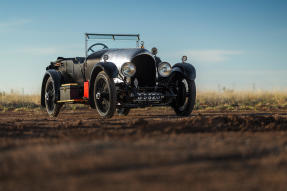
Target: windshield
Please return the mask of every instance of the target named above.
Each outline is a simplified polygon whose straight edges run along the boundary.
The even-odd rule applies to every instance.
[[[139,41],[140,39],[140,38],[139,34],[95,34],[87,33],[86,36],[87,39],[102,39],[119,40],[132,40]]]
[[[120,48],[139,47],[140,35],[138,34],[98,34],[86,33],[85,36],[85,44],[86,50],[85,48],[86,58],[88,54],[88,48],[92,46],[92,45],[96,43],[100,43],[105,45],[109,48]],[[98,51],[96,50],[94,49],[94,51]]]

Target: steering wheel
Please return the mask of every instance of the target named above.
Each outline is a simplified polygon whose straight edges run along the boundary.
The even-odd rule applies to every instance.
[[[94,44],[88,48],[87,52],[91,51],[92,53],[96,52],[94,49],[94,47],[98,46],[102,46],[102,49],[108,49],[108,46],[102,43],[96,43]]]

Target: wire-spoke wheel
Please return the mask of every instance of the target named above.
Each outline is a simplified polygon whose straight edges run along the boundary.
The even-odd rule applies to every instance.
[[[49,116],[53,117],[57,117],[63,104],[59,103],[56,103],[56,94],[58,93],[55,89],[54,81],[53,81],[51,77],[49,77],[46,83],[45,92],[45,103],[46,109],[49,115]]]
[[[114,114],[116,107],[116,92],[114,83],[113,79],[108,76],[104,71],[101,71],[97,76],[95,80],[94,87],[94,92],[93,97],[96,108],[100,116],[106,118],[111,118]]]
[[[195,105],[196,97],[196,86],[194,80],[191,80],[184,78],[180,79],[176,82],[176,92],[177,96],[173,103],[172,102],[172,106],[175,112],[178,116],[189,116],[190,114],[193,110]]]

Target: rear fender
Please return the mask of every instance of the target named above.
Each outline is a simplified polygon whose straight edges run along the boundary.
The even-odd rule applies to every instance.
[[[59,71],[52,69],[48,70],[47,70],[45,74],[42,82],[41,93],[41,106],[44,107],[45,107],[45,89],[47,80],[51,77],[54,83],[55,88],[55,92],[56,91],[60,92],[61,80],[62,80],[61,73]],[[60,95],[58,92],[56,95],[56,101],[60,100]]]

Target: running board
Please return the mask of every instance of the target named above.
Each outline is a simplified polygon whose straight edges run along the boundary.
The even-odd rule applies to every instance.
[[[71,100],[62,100],[56,102],[58,103],[85,103],[89,101],[86,99],[73,99]]]

